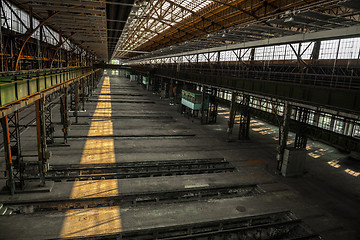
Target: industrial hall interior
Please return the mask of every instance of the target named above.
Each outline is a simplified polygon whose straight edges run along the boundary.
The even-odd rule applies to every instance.
[[[9,240],[71,239],[194,240],[306,240],[326,239],[333,240],[360,240],[360,0],[0,0],[0,133],[0,239]]]

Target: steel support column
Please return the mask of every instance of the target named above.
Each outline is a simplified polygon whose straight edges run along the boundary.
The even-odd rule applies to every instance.
[[[250,109],[249,105],[250,101],[250,96],[248,95],[243,95],[243,99],[240,105],[240,117],[239,134],[238,139],[241,140],[245,140],[249,139],[250,121]]]
[[[282,123],[279,127],[279,143],[277,157],[278,164],[277,167],[278,170],[281,170],[282,165],[283,161],[284,154],[287,144],[288,135],[289,131],[289,125],[291,112],[291,108],[292,108],[288,101],[285,101],[284,107],[283,110],[283,119]]]
[[[68,143],[67,142],[68,132],[69,123],[68,108],[68,88],[66,87],[64,88],[63,89],[63,93],[61,97],[60,98],[60,110],[61,118],[62,128],[64,139],[64,144]]]
[[[297,118],[296,120],[300,123],[298,128],[296,132],[295,140],[294,145],[295,148],[306,148],[307,142],[307,126],[309,111],[308,109],[299,107],[297,110]]]
[[[54,133],[55,131],[52,119],[52,113],[53,103],[50,102],[46,105],[45,110],[45,122],[46,136],[46,140],[47,144],[53,144],[54,142]]]
[[[203,124],[207,123],[208,117],[207,119],[207,114],[205,112],[205,108],[206,96],[206,92],[207,90],[205,86],[202,86],[202,90],[201,107],[200,113],[201,115],[201,124]]]
[[[78,123],[78,118],[79,102],[79,84],[77,80],[74,84],[74,91],[75,97],[74,95],[75,99],[74,97],[75,105],[74,114],[75,118],[75,122]]]
[[[174,105],[174,89],[173,91],[174,85],[172,78],[170,81],[169,88],[169,93],[170,105]]]
[[[9,189],[12,196],[15,192],[15,184],[13,168],[11,152],[10,140],[9,129],[8,119],[6,115],[5,117],[1,118],[1,123],[3,131],[4,152],[5,156],[6,170],[6,174],[7,180],[6,185]]]
[[[45,178],[47,155],[46,133],[45,122],[45,105],[44,103],[45,101],[43,97],[36,101],[36,114],[37,132],[37,136],[38,158],[39,174],[40,178],[40,186],[44,186],[45,184]]]
[[[209,100],[209,123],[216,123],[218,111],[218,105],[217,94],[217,90],[216,88],[212,88]]]
[[[38,69],[42,69],[43,68],[42,59],[41,43],[43,40],[43,27],[41,26],[39,30],[40,34],[40,39],[37,39],[37,49],[38,65]]]
[[[232,92],[232,96],[230,106],[230,114],[228,122],[227,134],[227,141],[231,141],[232,139],[232,134],[235,120],[236,112],[236,100],[237,94],[234,92]]]
[[[151,83],[149,75],[147,73],[148,79],[146,86],[146,90],[149,91],[150,89],[150,83]],[[175,94],[174,98],[177,96]],[[175,101],[176,100],[174,100],[174,101]]]
[[[78,82],[76,82],[71,85],[71,106],[70,108],[72,112],[73,110],[73,115],[75,118],[75,123],[78,123],[78,114],[79,102],[79,98],[78,94],[79,86]]]
[[[92,79],[94,75],[93,73],[92,75],[88,76],[87,85],[87,101],[89,98],[92,94]]]
[[[19,111],[16,111],[12,114],[8,115],[9,135],[10,139],[11,155],[12,153],[14,179],[16,186],[20,187],[22,189],[24,186],[24,180],[23,176],[24,172],[24,165],[21,148],[20,131],[20,126]]]
[[[92,96],[94,90],[95,82],[94,84],[95,74],[93,74],[89,76],[89,83],[90,81],[89,86],[89,93],[88,95],[89,97]]]
[[[85,92],[85,97],[87,102],[88,100],[88,99],[90,95],[90,90],[91,92],[90,87],[90,77],[89,75],[86,79]]]
[[[167,91],[168,85],[168,83],[163,79],[165,78],[161,77],[161,81],[160,86],[161,90],[160,91],[160,98],[163,99],[167,98],[169,91]]]
[[[1,72],[4,72],[5,69],[4,64],[4,46],[3,39],[2,28],[0,25],[0,52],[2,53],[1,56]],[[3,17],[3,12],[2,1],[0,1],[0,19],[6,18],[5,17],[4,15]]]
[[[161,88],[161,84],[159,83],[159,79],[156,77],[154,77],[154,83],[153,92],[155,93],[159,93],[161,90],[160,88],[160,91],[159,90],[159,85],[160,87]]]
[[[99,78],[101,77],[97,74],[92,75],[94,76],[94,89],[96,89],[99,83],[101,78]]]
[[[82,79],[81,82],[81,107],[82,111],[85,111],[85,100],[86,102],[85,95],[85,83],[86,79]]]
[[[311,63],[314,64],[319,58],[320,49],[321,45],[321,41],[315,41],[311,56]]]

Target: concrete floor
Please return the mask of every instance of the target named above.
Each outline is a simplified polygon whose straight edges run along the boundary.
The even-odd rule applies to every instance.
[[[255,196],[164,204],[124,207],[104,207],[22,215],[0,216],[0,239],[41,239],[103,234],[139,229],[239,217],[286,210],[292,211],[315,231],[319,233],[326,239],[359,239],[360,208],[358,206],[360,198],[360,190],[359,177],[355,174],[360,171],[359,163],[351,160],[346,155],[333,148],[317,142],[309,141],[309,157],[307,161],[307,172],[303,177],[285,178],[279,175],[275,166],[277,128],[256,119],[252,119],[250,141],[226,142],[226,119],[228,110],[224,107],[220,112],[217,124],[200,125],[198,120],[186,118],[176,111],[178,106],[170,106],[167,99],[162,99],[125,78],[111,76],[108,81],[103,79],[96,92],[104,95],[94,95],[90,100],[96,100],[99,96],[103,102],[90,101],[86,106],[86,112],[80,113],[79,121],[80,125],[71,125],[69,147],[49,147],[53,154],[49,164],[80,164],[170,160],[179,161],[186,159],[225,158],[237,168],[238,172],[226,173],[145,178],[71,182],[55,183],[51,193],[0,195],[0,202],[12,202],[87,198],[92,197],[100,198],[132,193],[171,191],[200,187],[227,186],[238,184],[257,184],[265,190],[266,194]],[[23,153],[27,155],[36,155],[35,128],[27,130],[22,136]],[[60,126],[56,125],[56,141],[61,142]],[[54,113],[55,122],[59,119],[58,113]],[[293,141],[294,136],[290,135],[289,142]],[[93,140],[86,136],[97,136]],[[143,119],[151,115],[152,119]],[[37,159],[30,156],[26,159]],[[238,130],[234,128],[235,136]],[[137,96],[128,96],[129,93]]]

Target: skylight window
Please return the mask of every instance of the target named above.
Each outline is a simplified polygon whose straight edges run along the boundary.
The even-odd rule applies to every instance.
[[[148,1],[147,4],[137,10],[133,19],[124,27],[129,31],[124,31],[119,40],[118,49],[123,50],[134,50],[154,37],[159,36],[171,27],[189,17],[195,12],[199,11],[214,2],[210,0],[154,0],[152,1]],[[118,52],[119,57],[126,54],[126,51]]]

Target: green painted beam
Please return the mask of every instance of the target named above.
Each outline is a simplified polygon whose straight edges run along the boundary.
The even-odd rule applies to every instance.
[[[73,78],[78,77],[84,74],[93,70],[93,68],[89,67],[83,67],[79,68],[72,68],[54,69],[50,69],[38,71],[27,71],[3,73],[0,77],[0,107],[16,101],[46,89]]]

